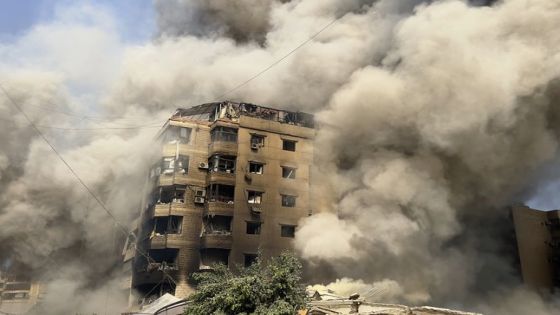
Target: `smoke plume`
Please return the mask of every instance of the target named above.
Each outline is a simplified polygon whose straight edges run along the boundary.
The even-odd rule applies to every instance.
[[[0,44],[0,82],[38,126],[91,129],[76,131],[40,127],[66,160],[123,223],[136,216],[155,128],[121,130],[113,128],[163,123],[172,110],[214,100],[273,63],[337,18],[336,22],[280,64],[224,98],[315,113],[319,125],[316,144],[318,174],[324,181],[325,208],[301,222],[296,237],[296,248],[313,269],[317,281],[342,293],[349,291],[372,292],[370,300],[454,307],[494,314],[553,314],[553,305],[521,287],[511,260],[506,205],[538,197],[536,189],[557,166],[559,101],[554,97],[560,71],[560,4],[547,0],[471,1],[370,0],[214,1],[157,0],[153,2],[158,27],[149,43],[131,45],[118,36],[117,18],[102,7],[79,3],[59,11],[53,22],[37,25],[15,41]],[[8,257],[31,268],[47,285],[46,314],[103,311],[118,312],[126,302],[117,299],[119,271],[116,265],[114,223],[86,192],[4,96],[0,100],[0,251],[4,262]]]

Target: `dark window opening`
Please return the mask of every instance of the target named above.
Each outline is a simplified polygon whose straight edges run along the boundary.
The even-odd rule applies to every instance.
[[[282,197],[282,206],[285,207],[295,207],[296,203],[296,196],[286,195],[281,195]]]
[[[178,267],[176,263],[178,255],[179,249],[150,249],[148,256],[151,258],[148,262],[148,271],[153,271],[157,270],[161,271],[170,270],[178,270]]]
[[[295,234],[296,226],[292,225],[281,225],[281,237],[285,237],[294,238],[295,236]]]
[[[185,194],[186,186],[175,185],[173,186],[164,186],[160,187],[160,191],[159,196],[158,203],[163,204],[167,204],[172,202],[177,203],[184,203],[185,199]]]
[[[253,174],[263,174],[264,168],[264,164],[256,162],[249,162],[249,172]]]
[[[283,140],[283,150],[288,151],[296,151],[296,141],[287,140]]]
[[[233,203],[234,199],[235,186],[230,185],[218,184],[211,184],[208,188],[208,200],[211,202],[222,202]]]
[[[296,169],[294,168],[282,166],[282,176],[283,178],[294,179],[296,178]]]
[[[251,204],[261,204],[262,202],[262,200],[263,192],[257,191],[253,191],[249,190],[247,191],[248,197],[248,203]]]
[[[14,282],[10,283],[7,283],[4,288],[5,291],[18,290],[18,291],[29,290],[31,289],[31,283],[29,282]]]
[[[177,234],[181,234],[182,222],[183,216],[166,216],[164,217],[154,217],[154,231],[156,235]]]
[[[213,172],[217,172],[234,173],[235,171],[236,161],[236,157],[235,156],[231,156],[213,155],[209,160],[210,171]]]
[[[163,136],[164,142],[171,143],[177,141],[181,143],[189,143],[191,135],[192,129],[190,128],[175,126],[168,126],[168,127]]]
[[[234,128],[232,128],[219,126],[212,129],[211,134],[211,141],[214,142],[218,141],[231,142],[237,142],[237,138],[238,130]]]
[[[246,233],[249,234],[256,235],[260,234],[261,230],[261,223],[259,222],[247,222],[246,225]]]
[[[265,137],[260,135],[251,135],[251,147],[253,148],[257,148],[264,147],[265,141]]]
[[[225,249],[218,249],[210,248],[201,250],[201,262],[200,269],[209,269],[212,265],[217,264],[222,264],[227,266],[229,258],[229,250]]]
[[[249,267],[254,264],[257,260],[258,255],[256,254],[244,254],[244,265],[245,267]]]
[[[1,297],[2,300],[16,300],[29,299],[30,297],[28,292],[5,292],[7,293],[3,293]]]
[[[232,217],[226,216],[214,215],[216,216],[209,216],[205,218],[204,223],[204,229],[203,234],[221,235],[227,235],[231,234],[231,225]]]
[[[161,281],[159,284],[155,285],[152,283],[139,285],[135,288],[140,294],[141,298],[138,299],[138,303],[144,305],[149,304],[156,300],[167,293],[174,295],[176,286],[175,284],[168,281]]]
[[[189,157],[190,156],[180,155],[176,158],[174,157],[164,157],[162,160],[161,171],[163,174],[170,175],[176,172],[183,174],[188,173]]]

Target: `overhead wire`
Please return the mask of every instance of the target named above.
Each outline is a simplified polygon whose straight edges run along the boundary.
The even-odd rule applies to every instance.
[[[127,228],[121,223],[105,204],[93,191],[82,179],[55,147],[46,137],[16,101],[12,97],[4,87],[0,83],[0,89],[13,106],[20,112],[39,136],[50,148],[62,163],[66,166],[73,176],[79,183],[99,205],[115,223],[116,225],[123,233],[127,237],[131,234]],[[142,256],[146,258],[148,261],[152,260],[150,256],[142,250],[135,246],[136,251]],[[167,274],[165,270],[161,270],[166,274]]]

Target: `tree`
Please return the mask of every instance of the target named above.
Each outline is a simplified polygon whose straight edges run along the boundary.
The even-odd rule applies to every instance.
[[[291,253],[284,253],[265,262],[259,256],[251,266],[246,268],[240,267],[239,272],[233,273],[224,264],[215,265],[211,272],[194,273],[193,278],[198,284],[197,291],[190,296],[184,314],[191,315],[226,314],[283,315],[292,315],[305,304],[305,291],[301,283],[301,272],[302,266],[298,259]]]

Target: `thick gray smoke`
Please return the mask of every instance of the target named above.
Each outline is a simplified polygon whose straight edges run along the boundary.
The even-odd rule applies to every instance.
[[[82,4],[62,12],[55,24],[38,26],[16,42],[0,46],[0,80],[39,125],[91,128],[152,124],[165,118],[176,107],[211,101],[274,62],[334,19],[338,21],[288,59],[227,98],[316,113],[320,127],[317,138],[318,168],[326,178],[330,206],[301,223],[297,236],[297,248],[326,285],[330,280],[339,291],[375,289],[377,301],[457,307],[495,314],[552,314],[551,306],[520,287],[507,253],[507,239],[507,214],[503,207],[532,193],[530,186],[540,179],[544,168],[555,164],[558,146],[558,104],[553,92],[560,69],[560,4],[548,0],[472,1],[366,0],[218,1],[154,1],[159,29],[153,42],[129,47],[115,35],[114,17],[95,7]],[[117,290],[112,228],[113,223],[73,179],[5,98],[0,99],[0,155],[0,251],[33,268],[48,284],[47,301],[53,314],[81,311],[101,311],[100,306],[117,309],[123,305],[106,297]],[[124,223],[136,213],[154,129],[130,131],[108,130],[77,133],[43,129],[75,169]],[[47,110],[53,103],[70,112],[124,118],[86,119]],[[86,25],[76,22],[76,16],[86,16],[93,22]],[[62,49],[71,38],[73,49]],[[71,291],[75,303],[66,304]],[[530,310],[518,305],[524,299]]]

